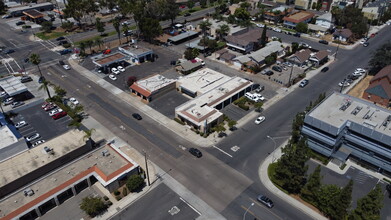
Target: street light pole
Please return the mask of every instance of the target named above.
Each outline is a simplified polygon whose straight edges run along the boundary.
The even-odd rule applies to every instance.
[[[277,145],[273,137],[272,137],[268,135],[267,138],[271,139],[272,140],[274,144],[274,148],[272,154],[272,161],[273,163],[275,159],[274,154],[275,150],[276,152],[276,145]]]
[[[148,167],[147,159],[147,155],[145,151],[143,151],[144,155],[145,162],[146,168],[146,172],[148,184],[149,187],[150,185],[150,181]]]
[[[291,79],[293,71],[294,64],[292,64],[291,71],[289,77],[288,85],[290,88],[291,84]]]
[[[247,213],[252,206],[254,206],[254,203],[251,203],[250,205],[246,210],[243,216],[243,220],[245,220],[245,217]]]
[[[341,94],[344,87],[345,87],[346,79],[346,77],[343,81],[343,83],[340,90],[340,92]]]

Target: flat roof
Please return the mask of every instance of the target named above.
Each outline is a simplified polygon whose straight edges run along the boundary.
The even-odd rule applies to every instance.
[[[223,74],[208,68],[203,68],[181,78],[177,81],[179,86],[198,95],[205,93],[209,91],[226,82],[232,78]]]
[[[12,96],[28,91],[26,86],[22,83],[21,84],[20,79],[19,77],[9,76],[10,77],[5,77],[0,79],[0,85],[9,96]]]
[[[87,154],[66,165],[51,173],[32,183],[27,183],[26,188],[22,189],[7,197],[0,202],[0,215],[5,216],[9,219],[20,215],[55,195],[61,193],[77,182],[89,176],[94,175],[103,186],[107,185],[114,180],[139,166],[119,150],[114,147],[107,145]],[[34,191],[34,195],[30,196],[25,196],[23,190],[27,189],[28,188]],[[45,155],[45,157],[53,157],[42,153],[42,148],[36,154],[29,153],[34,156],[39,155]],[[102,155],[105,151],[107,156]],[[75,137],[72,139],[80,139]]]
[[[391,111],[384,108],[378,106],[370,102],[351,96],[335,92],[328,97],[314,109],[308,114],[309,116],[322,121],[328,124],[337,128],[341,128],[347,121],[350,121],[363,126],[371,129],[387,136],[391,137],[391,121],[388,125],[388,127],[383,126],[383,124],[391,114]],[[345,105],[348,107],[344,110],[340,108]],[[351,105],[347,105],[348,102]]]
[[[230,79],[219,85],[214,83],[214,88],[203,94],[179,106],[175,109],[176,113],[190,121],[194,124],[200,126],[204,124],[205,120],[213,121],[223,114],[216,109],[215,108],[216,106],[228,98],[249,86],[254,83],[240,77],[236,77],[232,78],[228,77]]]
[[[152,94],[160,89],[165,87],[175,82],[177,80],[165,78],[164,76],[157,74],[154,75],[150,76],[137,81],[130,86],[130,88],[137,91],[146,97],[148,97]]]
[[[35,19],[36,18],[44,17],[45,15],[42,13],[41,13],[35,9],[31,9],[33,10],[29,10],[23,11],[23,15],[24,14],[30,17]]]
[[[123,46],[119,47],[119,49],[126,53],[127,53],[138,56],[141,55],[148,53],[152,53],[152,50],[147,48],[142,47],[138,45],[125,45],[127,46]]]
[[[0,127],[0,149],[2,149],[8,146],[17,142],[18,142],[18,138],[15,135],[7,125]]]
[[[51,4],[52,6],[54,5],[50,2],[43,2],[45,3],[41,3],[35,4],[31,3],[28,5],[27,6],[15,7],[8,9],[9,12],[22,11],[32,9],[39,7],[50,6]]]
[[[108,65],[112,63],[120,61],[126,58],[126,55],[121,52],[117,52],[107,55],[99,55],[91,58],[95,64],[102,65],[100,66],[107,65]]]
[[[168,40],[175,42],[178,41],[185,39],[189,37],[191,37],[199,34],[197,33],[199,32],[190,31],[186,31],[188,32],[185,32],[181,34],[168,38]]]

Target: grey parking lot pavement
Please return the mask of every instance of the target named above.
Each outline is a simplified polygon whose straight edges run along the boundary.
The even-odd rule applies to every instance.
[[[186,201],[179,197],[177,194],[164,184],[161,184],[155,188],[139,200],[130,206],[114,217],[111,220],[140,219],[151,220],[170,219],[174,220],[176,219],[180,220],[185,219],[195,219],[200,215],[188,205]]]
[[[164,115],[172,119],[175,117],[175,108],[184,103],[188,101],[189,99],[175,90],[173,90],[151,101],[148,105],[157,111],[158,111]]]
[[[64,133],[69,129],[68,125],[71,120],[69,116],[66,116],[59,119],[55,120],[50,117],[46,111],[41,108],[41,104],[45,101],[41,100],[30,104],[31,105],[24,106],[14,110],[13,112],[17,115],[11,119],[15,123],[22,121],[26,121],[27,125],[19,129],[22,136],[26,137],[35,133],[39,133],[41,137],[31,142],[33,143],[39,140],[44,140],[46,141]]]
[[[239,120],[243,117],[250,112],[252,110],[246,111],[238,107],[232,103],[225,107],[221,110],[219,110],[229,118],[232,120],[238,121]]]

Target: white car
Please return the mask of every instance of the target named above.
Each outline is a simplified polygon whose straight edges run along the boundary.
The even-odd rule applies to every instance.
[[[32,143],[32,147],[35,147],[43,143],[45,143],[45,140],[40,140],[38,141],[33,144]]]
[[[63,65],[63,68],[66,70],[70,70],[71,69],[69,65]]]
[[[265,122],[265,116],[260,116],[254,121],[256,125],[257,124],[261,124],[264,120]]]
[[[356,71],[351,74],[354,76],[361,76],[364,74],[361,72]]]
[[[356,68],[355,72],[359,72],[364,73],[366,72],[366,70],[361,68]]]
[[[21,122],[17,122],[15,125],[16,128],[20,128],[28,124],[27,123],[26,121],[19,121]]]
[[[61,108],[57,108],[57,109],[52,110],[49,112],[49,116],[52,116],[63,111]]]
[[[368,42],[364,39],[363,38],[360,42],[360,44],[365,44],[363,43]]]
[[[125,21],[121,23],[122,27],[124,25],[130,25],[130,21]]]
[[[120,72],[117,68],[113,68],[111,69],[112,73],[113,73],[117,75],[121,73]]]
[[[262,24],[257,23],[256,26],[260,28],[264,28],[265,26],[266,25]]]
[[[40,134],[38,133],[36,133],[27,137],[26,138],[27,141],[30,141],[35,140],[39,138],[40,138]]]
[[[282,32],[282,30],[278,28],[273,28],[274,31],[280,33]]]
[[[120,72],[124,72],[125,70],[122,66],[118,66],[117,68]]]
[[[116,80],[117,79],[115,75],[111,74],[110,73],[109,78],[112,80]]]
[[[263,101],[266,99],[260,94],[252,94],[257,98],[257,100]]]
[[[350,83],[346,81],[343,81],[338,84],[340,87],[345,87],[350,85]]]
[[[78,105],[79,103],[79,102],[75,97],[74,99],[73,97],[68,100],[74,105]]]

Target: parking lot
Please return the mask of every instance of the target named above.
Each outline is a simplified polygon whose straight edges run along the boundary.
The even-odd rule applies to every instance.
[[[182,104],[186,102],[190,99],[181,94],[175,90],[173,90],[155,99],[151,102],[148,105],[166,116],[172,119],[175,117],[175,108]]]
[[[66,116],[56,120],[49,116],[47,111],[43,110],[41,106],[44,101],[40,100],[18,108],[13,111],[15,115],[12,119],[14,124],[21,121],[24,121],[28,124],[18,129],[22,136],[27,137],[36,133],[39,133],[40,137],[32,141],[29,146],[37,141],[42,140],[46,141],[64,133],[69,129],[68,125],[72,119],[68,116]]]
[[[128,219],[145,219],[152,220],[165,219],[169,219],[173,220],[176,219],[180,220],[185,219],[196,219],[200,215],[180,198],[177,194],[164,184],[161,184],[155,188],[136,202],[111,219],[115,220]]]

